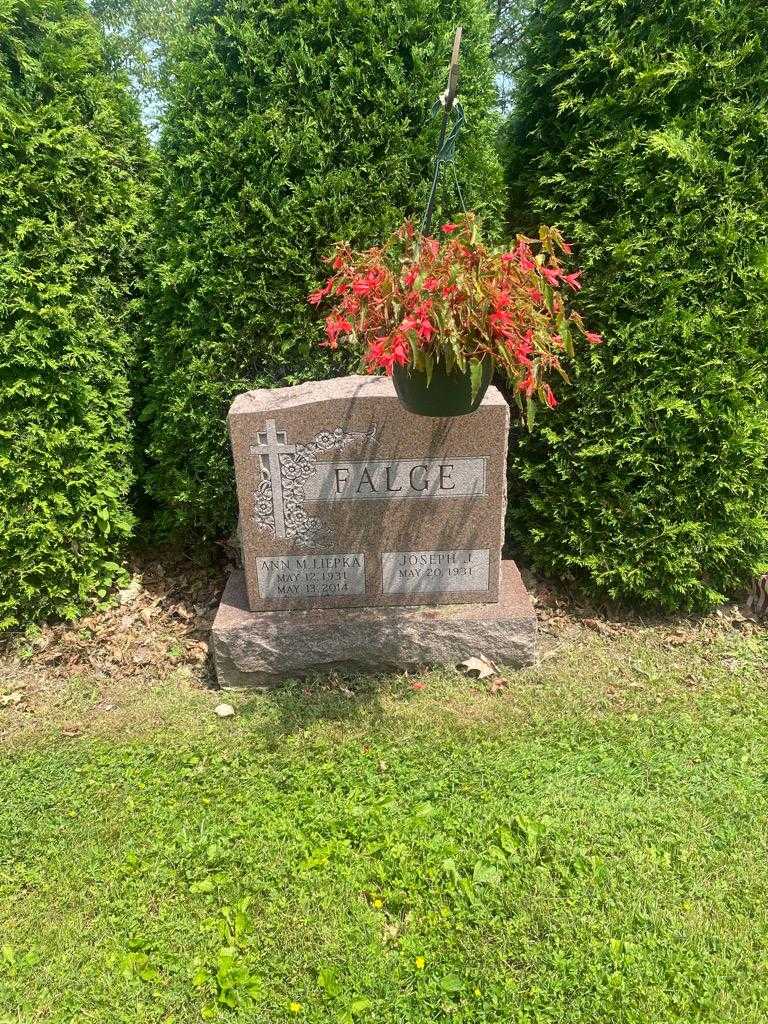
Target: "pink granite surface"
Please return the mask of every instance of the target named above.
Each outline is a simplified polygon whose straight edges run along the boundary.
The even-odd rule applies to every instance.
[[[368,672],[400,670],[420,665],[455,664],[472,655],[484,654],[499,665],[524,666],[535,659],[537,627],[533,606],[514,562],[503,561],[498,603],[356,609],[320,608],[303,611],[249,611],[244,575],[240,570],[231,575],[212,629],[214,657],[220,685],[269,686],[283,679],[337,670]]]
[[[491,387],[479,409],[468,416],[440,419],[415,416],[401,407],[388,378],[353,376],[288,388],[252,391],[235,398],[229,416],[241,519],[243,557],[249,603],[252,610],[462,604],[497,602],[506,498],[506,461],[509,409],[500,392]],[[277,496],[272,481],[280,480]]]

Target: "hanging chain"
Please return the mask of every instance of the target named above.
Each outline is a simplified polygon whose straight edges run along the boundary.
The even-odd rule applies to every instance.
[[[420,235],[429,234],[441,170],[444,165],[451,165],[454,181],[463,212],[466,213],[463,195],[459,184],[455,166],[455,152],[457,140],[464,120],[464,109],[458,101],[454,101],[450,113],[446,115],[446,119],[452,115],[454,119],[450,131],[445,134],[440,143],[435,159],[435,165],[431,189],[420,228]],[[441,102],[437,100],[430,115],[434,117],[442,108]]]

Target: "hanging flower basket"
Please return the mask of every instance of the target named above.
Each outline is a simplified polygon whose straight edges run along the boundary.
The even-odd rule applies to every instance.
[[[439,238],[419,235],[412,222],[406,222],[382,245],[359,253],[342,243],[329,259],[333,272],[324,285],[309,296],[309,303],[333,302],[322,345],[336,350],[341,343],[361,353],[361,369],[366,372],[383,371],[392,377],[401,402],[410,411],[429,416],[461,416],[477,408],[495,370],[506,377],[521,408],[532,426],[536,399],[552,409],[558,403],[549,381],[555,373],[567,381],[561,358],[574,355],[574,338],[581,334],[594,345],[603,339],[586,329],[579,314],[568,308],[567,293],[580,290],[580,271],[568,271],[561,262],[572,251],[556,229],[541,227],[538,240],[519,235],[508,251],[483,244],[474,215],[469,213],[454,223],[443,224]]]

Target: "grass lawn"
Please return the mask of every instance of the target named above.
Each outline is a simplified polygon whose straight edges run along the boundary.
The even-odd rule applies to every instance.
[[[211,711],[218,698],[179,674],[104,692],[100,682],[78,677],[40,696],[35,715],[11,708],[0,713],[6,748],[0,760],[0,1022],[179,1024],[208,1020],[243,1022],[561,1022],[567,1024],[694,1022],[762,1024],[768,1019],[768,640],[765,634],[705,633],[679,645],[658,627],[610,637],[583,630],[567,637],[542,665],[510,677],[510,686],[498,695],[451,672],[361,680],[330,688],[291,686],[269,695],[234,693],[235,719],[219,721]]]

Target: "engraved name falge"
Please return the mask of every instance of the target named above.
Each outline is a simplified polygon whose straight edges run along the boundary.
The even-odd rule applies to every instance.
[[[316,463],[315,474],[303,485],[306,500],[334,501],[339,500],[378,500],[412,498],[442,498],[484,495],[486,490],[486,459],[481,458],[454,458],[411,460],[377,460],[323,463]]]
[[[253,521],[258,528],[278,539],[287,539],[302,547],[313,547],[332,541],[321,517],[310,514],[304,506],[305,502],[370,501],[404,499],[444,499],[486,495],[487,458],[451,457],[403,460],[318,461],[318,454],[340,451],[350,445],[367,446],[376,438],[376,426],[365,432],[349,432],[339,428],[318,433],[307,443],[290,443],[285,431],[278,430],[274,419],[269,419],[250,447],[250,454],[260,458],[261,480],[254,494]]]

